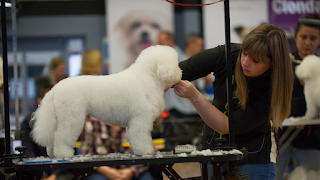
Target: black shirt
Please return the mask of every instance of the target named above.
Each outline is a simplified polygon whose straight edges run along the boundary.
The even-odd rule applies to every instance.
[[[271,97],[271,74],[269,69],[267,72],[252,80],[248,85],[249,91],[248,102],[245,109],[239,108],[237,98],[233,98],[234,108],[235,133],[236,135],[235,140],[239,149],[246,147],[250,153],[249,154],[247,159],[241,161],[239,164],[256,163],[270,163],[271,139],[271,130],[269,112]],[[225,106],[227,102],[226,79],[226,69],[225,46],[219,46],[215,48],[203,51],[180,63],[180,68],[182,69],[183,73],[182,79],[191,81],[205,76],[213,72],[215,77],[215,81],[213,84],[214,92],[214,98],[213,105],[219,109],[222,112],[226,111]],[[205,124],[203,138],[203,149],[214,149],[214,139],[220,135]],[[231,57],[232,71],[233,73],[240,51],[240,44],[231,44]],[[233,90],[236,85],[235,81],[233,84]],[[228,134],[223,136],[228,139]]]
[[[296,117],[300,116],[304,116],[306,111],[306,103],[304,93],[304,86],[302,85],[301,84],[295,73],[295,69],[298,64],[296,62],[292,62],[292,66],[294,74],[294,84],[292,96],[291,107],[291,112],[290,116]],[[296,60],[301,60],[300,55],[299,57],[298,53],[292,53]]]

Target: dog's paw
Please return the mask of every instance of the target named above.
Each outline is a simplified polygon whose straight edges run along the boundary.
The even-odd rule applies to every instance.
[[[312,112],[308,111],[307,111],[305,115],[305,119],[309,120],[314,119],[317,117],[317,113]]]
[[[153,146],[143,148],[142,150],[142,148],[138,148],[137,150],[137,148],[133,148],[134,154],[137,155],[154,155],[155,153],[155,148],[153,144],[151,145]]]
[[[67,147],[61,148],[55,147],[54,150],[54,156],[58,158],[72,158],[74,156],[74,152],[73,148]]]

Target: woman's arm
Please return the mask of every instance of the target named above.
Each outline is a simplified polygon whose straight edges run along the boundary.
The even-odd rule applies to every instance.
[[[213,72],[216,77],[220,73],[218,72],[223,72],[225,69],[225,47],[226,46],[222,45],[214,48],[205,50],[193,56],[186,60],[179,63],[179,65],[183,72],[182,76],[182,80],[185,80],[192,81],[202,77],[204,77]],[[237,59],[239,52],[240,48],[240,44],[231,44],[231,58],[233,59]]]
[[[221,134],[229,134],[229,126],[228,117],[219,110],[208,101],[205,98],[194,86],[193,84],[188,81],[181,81],[175,86],[174,90],[177,95],[181,97],[188,98],[193,105],[196,109],[203,120],[209,127]],[[240,108],[234,111],[234,121],[236,129],[235,130],[236,135],[245,133],[250,131],[261,125],[269,122],[269,117],[270,97],[268,96],[268,92],[269,88],[265,88],[264,90],[259,91],[259,93],[255,96],[254,100],[249,101],[245,109]]]
[[[193,84],[188,81],[181,81],[174,87],[174,91],[179,97],[188,98],[193,105],[196,109],[203,120],[206,124],[214,130],[221,134],[228,134],[229,132],[229,128],[228,117],[225,115],[208,101],[207,100],[194,86]]]
[[[99,167],[95,170],[98,172],[103,175],[109,179],[118,179],[116,178],[120,179],[121,177],[121,175],[118,169],[113,168],[108,166],[103,166]]]
[[[182,79],[192,81],[202,77],[204,77],[213,72],[219,67],[221,59],[224,59],[223,49],[222,47],[224,46],[218,46],[218,47],[211,49],[205,50],[193,56],[186,60],[179,63],[179,65],[183,72],[182,75]]]

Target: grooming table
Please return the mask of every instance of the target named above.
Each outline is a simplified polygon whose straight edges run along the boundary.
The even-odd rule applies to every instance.
[[[207,163],[210,162],[214,165],[213,169],[216,173],[216,179],[220,179],[220,166],[226,163],[233,161],[237,161],[242,159],[242,154],[228,154],[207,156],[201,155],[188,155],[185,157],[180,157],[176,154],[171,151],[169,152],[159,152],[155,155],[138,156],[129,154],[114,153],[106,155],[79,155],[72,158],[73,159],[65,160],[49,159],[49,158],[40,160],[43,162],[35,162],[31,163],[28,161],[37,161],[37,159],[32,158],[27,158],[19,160],[14,160],[14,167],[19,177],[16,179],[23,179],[24,177],[28,177],[32,179],[40,179],[42,175],[42,170],[53,169],[73,169],[75,173],[74,179],[83,179],[87,176],[89,176],[94,172],[93,167],[106,166],[124,165],[155,164],[167,175],[169,179],[176,179],[174,180],[182,179],[175,171],[172,167],[174,163],[179,163],[198,162],[202,164],[202,180],[208,180]],[[53,161],[51,162],[44,162],[46,161]]]
[[[303,128],[296,128],[296,126],[309,125],[319,125],[320,123],[320,119],[314,119],[310,120],[304,119],[302,116],[301,118],[297,117],[290,117],[292,118],[285,119],[285,121],[281,124],[284,126],[288,126],[287,130],[284,133],[281,137],[279,141],[279,147],[280,145],[279,151],[279,155],[281,155],[289,146],[292,142],[297,136],[302,129]],[[292,134],[291,132],[294,130],[294,131]]]

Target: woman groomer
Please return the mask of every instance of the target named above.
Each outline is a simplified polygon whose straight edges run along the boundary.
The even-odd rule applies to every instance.
[[[273,131],[277,132],[283,121],[289,115],[292,90],[293,86],[293,74],[291,64],[287,39],[284,31],[276,26],[269,24],[265,24],[256,28],[248,34],[241,44],[231,44],[231,55],[232,71],[234,79],[233,83],[234,105],[235,138],[238,148],[247,147],[249,154],[247,159],[237,162],[237,167],[252,179],[267,180],[274,179],[277,147]],[[214,149],[214,140],[220,136],[227,137],[229,133],[229,128],[227,107],[226,74],[225,46],[219,46],[217,47],[203,51],[180,63],[183,74],[182,80],[174,87],[174,91],[178,96],[189,99],[200,115],[205,123],[203,139],[203,149]],[[216,79],[213,85],[215,94],[214,97],[213,105],[209,103],[189,81],[191,81],[210,74],[212,71]]]

